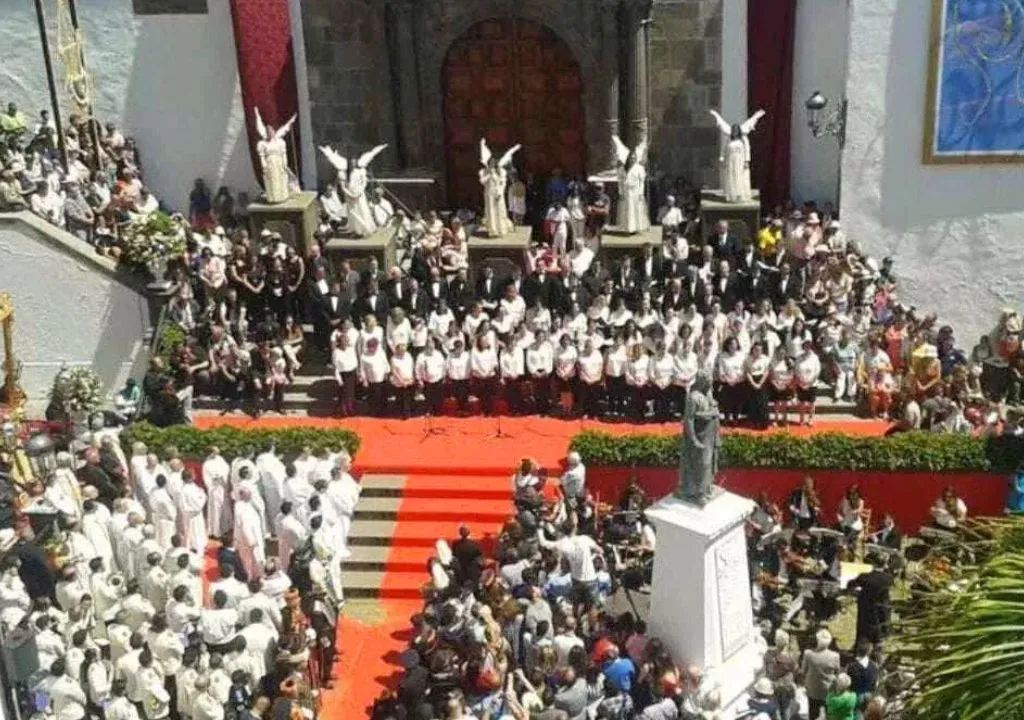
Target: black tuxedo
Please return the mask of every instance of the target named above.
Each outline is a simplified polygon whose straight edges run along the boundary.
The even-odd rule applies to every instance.
[[[377,319],[379,324],[383,327],[386,323],[390,311],[390,307],[387,296],[379,292],[375,297],[375,301],[369,295],[363,295],[357,299],[353,306],[354,320],[357,327],[362,327],[363,318],[372,313]]]
[[[707,242],[713,249],[715,259],[720,260],[732,260],[737,253],[740,246],[739,240],[731,234],[726,235],[723,239],[719,234],[715,233],[708,237]]]
[[[769,278],[762,273],[745,276],[742,283],[742,292],[744,297],[748,303],[760,301],[771,296],[772,288],[772,284]]]
[[[332,329],[340,325],[343,320],[351,315],[352,305],[347,296],[343,294],[338,296],[330,295],[324,296],[322,305],[325,317],[328,325]]]
[[[790,275],[784,277],[781,274],[775,278],[771,293],[771,298],[776,305],[781,305],[790,299],[798,299],[802,297],[803,293],[803,284],[797,275],[790,273]]]
[[[603,287],[606,280],[610,279],[610,275],[607,269],[603,267],[598,271],[594,270],[593,266],[581,276],[581,283],[586,286],[589,292],[592,297],[598,295]]]
[[[545,273],[543,280],[539,273],[534,273],[523,280],[521,291],[523,299],[527,307],[532,307],[539,298],[545,307],[551,308],[557,298],[558,288],[558,282]]]
[[[589,306],[591,299],[590,294],[586,287],[579,283],[570,288],[564,282],[556,284],[557,290],[557,309],[563,314],[569,312],[574,301],[578,304],[580,309],[585,312]]]
[[[699,277],[695,277],[692,279],[688,279],[683,285],[683,292],[686,298],[687,302],[693,303],[701,314],[707,313],[708,308],[708,298],[705,281]]]
[[[448,295],[447,300],[450,308],[460,322],[465,314],[468,310],[473,301],[473,292],[466,281],[456,277],[451,280],[448,287]]]
[[[753,268],[758,263],[758,256],[755,249],[752,247],[742,249],[734,256],[734,269],[742,276],[749,276],[754,272]]]
[[[503,295],[503,284],[498,281],[496,277],[488,278],[481,277],[478,281],[476,287],[476,297],[488,311],[494,310]]]
[[[646,259],[642,257],[635,260],[633,264],[638,282],[643,288],[648,288],[651,284],[660,283],[663,278],[663,263],[660,251],[656,252],[651,255],[649,269]]]
[[[731,273],[725,276],[716,274],[711,281],[712,289],[712,296],[719,298],[723,312],[731,312],[735,305],[737,299],[739,299],[741,294],[739,285],[739,281],[735,274]]]
[[[407,313],[413,316],[426,317],[432,308],[431,298],[422,289],[418,289],[414,292],[410,291],[406,296],[404,300],[403,306]]]
[[[677,293],[670,289],[665,292],[661,299],[661,311],[663,313],[670,308],[678,312],[683,310],[687,304],[687,297],[685,292],[681,290]]]
[[[404,307],[408,290],[403,281],[399,279],[397,280],[388,280],[385,285],[384,289],[384,293],[387,297],[389,306],[394,307]]]

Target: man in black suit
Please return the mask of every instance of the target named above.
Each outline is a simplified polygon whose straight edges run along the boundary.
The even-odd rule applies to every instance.
[[[687,304],[693,304],[699,313],[705,314],[709,308],[708,302],[709,298],[706,289],[706,283],[700,276],[698,267],[694,266],[690,266],[687,277],[682,288]]]
[[[524,281],[522,270],[519,266],[513,266],[511,274],[509,277],[505,278],[502,284],[502,297],[505,297],[505,289],[510,285],[515,286],[517,295],[522,297]]]
[[[439,268],[434,267],[430,269],[428,279],[424,285],[424,290],[428,298],[431,307],[436,307],[439,300],[448,298],[448,282],[441,276]]]
[[[546,308],[552,308],[557,292],[557,282],[548,274],[542,270],[531,273],[524,281],[522,287],[522,297],[528,308],[534,306],[539,298]]]
[[[718,270],[712,281],[712,294],[719,299],[723,311],[727,313],[733,311],[736,301],[740,296],[739,281],[735,273],[733,273],[727,260],[720,260]]]
[[[569,312],[575,303],[580,310],[585,312],[591,301],[591,297],[586,288],[575,275],[569,274],[561,282],[556,285],[557,289],[557,307],[558,311],[564,314]]]
[[[755,245],[751,239],[744,240],[739,250],[736,254],[733,263],[738,274],[744,279],[750,276],[753,271],[753,267],[758,264],[758,257]]]
[[[785,304],[790,299],[795,299],[799,301],[803,293],[803,287],[798,276],[792,273],[791,266],[787,263],[783,263],[780,267],[779,273],[775,280],[771,296],[774,304],[778,306]]]
[[[476,298],[480,301],[482,309],[493,317],[504,290],[501,285],[495,277],[494,269],[488,265],[483,267],[481,276],[478,280],[476,286]]]
[[[354,321],[357,327],[362,327],[363,319],[368,315],[374,315],[381,327],[385,326],[390,310],[387,297],[379,291],[377,280],[371,277],[366,284],[366,292],[356,300],[353,306]]]
[[[351,317],[352,305],[346,295],[340,282],[336,281],[332,283],[330,293],[324,300],[324,310],[329,332],[337,329],[345,319]]]
[[[648,290],[652,284],[660,284],[663,279],[662,256],[660,252],[654,252],[653,244],[647,243],[642,248],[641,254],[639,259],[636,263],[636,274],[638,279],[638,283],[642,290]]]
[[[666,310],[671,309],[677,312],[681,312],[687,304],[687,298],[682,289],[682,285],[679,279],[674,278],[669,281],[666,290],[661,299],[661,310],[664,315]]]
[[[386,295],[390,307],[404,307],[405,303],[405,297],[407,293],[407,285],[399,269],[393,268],[384,284],[384,294]]]
[[[607,268],[604,267],[603,263],[599,257],[595,257],[590,266],[581,279],[583,285],[585,285],[591,297],[595,296],[600,293],[605,281],[610,278],[610,274]]]
[[[759,263],[755,263],[752,267],[750,273],[744,276],[741,283],[741,289],[744,297],[750,305],[754,305],[761,302],[764,298],[769,298],[771,294],[772,288],[767,275],[763,272]]]
[[[868,542],[874,544],[897,550],[901,549],[903,536],[891,514],[886,514],[883,520],[881,527],[875,532],[868,536]]]
[[[736,254],[739,247],[739,242],[737,238],[731,234],[728,220],[720,220],[716,225],[713,234],[708,238],[707,244],[712,247],[715,258],[719,260],[725,259],[730,261]]]
[[[467,277],[467,273],[465,269],[460,269],[455,277],[450,281],[447,296],[448,304],[456,318],[457,321],[461,323],[474,299],[473,295],[473,291],[469,284]]]
[[[414,278],[410,278],[408,282],[408,289],[403,306],[409,316],[417,316],[426,319],[429,313],[432,308],[430,299],[426,293],[421,289],[418,281]]]
[[[871,572],[862,574],[850,581],[846,589],[857,592],[857,642],[866,641],[874,645],[880,644],[888,632],[891,608],[890,603],[890,589],[893,582],[892,576],[884,569],[885,563],[884,558],[872,557],[874,568]]]

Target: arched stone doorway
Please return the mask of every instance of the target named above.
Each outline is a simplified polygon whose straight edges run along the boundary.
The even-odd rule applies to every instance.
[[[566,43],[546,26],[520,17],[487,20],[473,25],[451,45],[442,68],[442,89],[444,101],[445,145],[449,203],[454,207],[478,208],[482,199],[479,178],[479,139],[484,136],[495,153],[502,153],[517,142],[524,145],[515,162],[520,171],[542,178],[557,166],[570,175],[582,175],[585,170],[585,140],[582,78],[579,64]]]

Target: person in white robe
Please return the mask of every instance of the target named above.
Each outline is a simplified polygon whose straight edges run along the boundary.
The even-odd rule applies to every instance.
[[[249,582],[250,595],[239,602],[237,609],[240,617],[244,619],[249,618],[250,622],[255,622],[250,618],[254,610],[259,611],[260,619],[259,621],[275,632],[280,632],[282,625],[282,618],[280,601],[264,590],[264,579]]]
[[[232,497],[236,501],[235,512],[237,516],[238,502],[241,498],[242,490],[248,490],[249,502],[255,509],[258,514],[261,536],[265,538],[269,535],[265,522],[265,505],[257,483],[258,474],[254,463],[247,459],[246,462],[237,466],[237,472],[233,466],[232,483]]]
[[[155,488],[156,482],[156,476],[162,472],[162,469],[156,454],[151,453],[146,455],[145,462],[135,473],[133,478],[134,484],[134,497],[138,502],[148,505],[148,494]],[[136,468],[135,459],[133,456],[133,468]]]
[[[225,704],[214,696],[207,677],[199,676],[195,683],[196,694],[192,702],[192,720],[225,720]]]
[[[338,527],[341,533],[341,545],[346,548],[353,517],[361,495],[361,485],[350,475],[351,463],[351,458],[342,458],[340,466],[336,470],[327,490],[327,495],[335,510],[338,520]]]
[[[168,489],[168,478],[162,474],[157,476],[155,488],[149,495],[149,510],[155,532],[155,539],[162,552],[171,547],[171,539],[177,532],[177,522],[178,508]]]
[[[221,456],[218,448],[213,446],[202,466],[202,477],[208,493],[207,516],[207,529],[212,536],[218,538],[222,537],[231,529],[233,521],[229,487],[230,467],[225,459]]]
[[[142,697],[142,704],[146,720],[162,720],[170,716],[170,695],[164,684],[164,679],[155,662],[151,652],[145,650],[140,657],[140,667],[136,681]]]
[[[285,465],[277,455],[275,446],[271,444],[255,459],[259,478],[259,484],[265,507],[265,528],[272,533],[274,529],[273,521],[280,509],[280,505],[284,498],[284,483],[286,476]]]
[[[49,666],[49,676],[40,684],[40,688],[49,698],[51,707],[55,716],[59,718],[67,706],[73,703],[83,707],[88,702],[85,693],[77,679],[73,679],[68,675],[65,661],[61,659],[56,661]]]
[[[341,571],[342,562],[349,556],[349,552],[341,542],[339,533],[328,528],[322,521],[322,517],[318,515],[311,518],[310,523],[314,554],[316,558],[323,566],[326,571],[328,583],[328,590],[332,598],[337,605],[343,604],[344,600]]]
[[[78,574],[76,565],[68,565],[63,568],[60,578],[55,585],[54,595],[59,608],[66,612],[79,606],[83,597],[89,593],[89,588],[87,578],[88,574]]]
[[[17,561],[8,559],[6,568],[0,576],[0,621],[6,630],[14,628],[31,609],[31,600],[18,572],[19,565]]]
[[[112,620],[120,606],[124,593],[124,580],[119,574],[111,574],[100,559],[94,558],[91,564],[92,571],[89,579],[90,585],[90,594],[92,598],[96,624],[95,632],[97,637],[108,638],[108,631],[106,623]]]
[[[105,708],[112,698],[111,689],[113,680],[112,667],[108,661],[98,657],[98,651],[94,648],[88,648],[85,653],[87,666],[85,680],[85,688],[89,701],[94,705]]]
[[[300,477],[310,482],[317,463],[317,461],[310,447],[305,446],[292,463],[295,470],[295,475]]]
[[[196,482],[191,472],[186,471],[183,475],[184,484],[178,499],[178,506],[184,531],[184,539],[188,549],[200,555],[205,553],[208,536],[205,512],[207,500],[207,494]]]
[[[265,566],[266,575],[262,578],[261,592],[274,600],[280,608],[284,604],[284,595],[290,588],[292,584],[291,579],[279,565],[275,559],[270,559]]]
[[[175,588],[182,586],[188,590],[190,601],[195,604],[201,603],[203,598],[202,564],[193,563],[190,555],[183,555],[178,557],[177,566],[170,576],[168,585],[172,593]]]
[[[255,608],[245,616],[249,623],[239,632],[246,642],[246,652],[251,656],[255,666],[255,678],[258,679],[267,675],[270,670],[274,668],[275,655],[279,634],[272,625],[268,625],[265,621],[265,615],[262,610]]]
[[[126,695],[127,689],[125,680],[119,679],[111,683],[111,690],[112,700],[104,707],[104,720],[141,720],[136,706],[130,701]],[[217,720],[223,720],[223,715]]]
[[[210,657],[210,665],[208,675],[210,682],[210,691],[214,698],[222,704],[226,704],[230,695],[231,682],[230,675],[226,670],[223,656],[218,654],[212,654]]]
[[[219,568],[219,579],[210,585],[209,593],[211,597],[218,592],[223,592],[226,598],[226,607],[233,608],[237,608],[240,602],[252,594],[246,584],[234,577],[234,569],[231,565],[225,564]]]
[[[483,187],[483,199],[484,213],[482,225],[489,237],[500,237],[512,233],[515,228],[510,218],[506,200],[509,169],[515,154],[522,146],[517,144],[511,148],[500,158],[494,157],[486,144],[486,140],[482,138],[480,142],[480,162],[482,166],[479,172],[480,183]]]
[[[194,702],[197,695],[196,684],[200,677],[199,669],[197,669],[199,654],[195,648],[191,647],[185,650],[182,659],[182,667],[175,676],[175,685],[176,707],[179,718],[193,718],[193,712]]]
[[[284,499],[292,504],[292,512],[301,524],[305,527],[308,519],[308,501],[315,493],[315,489],[312,484],[311,477],[315,469],[315,459],[310,457],[308,461],[300,466],[297,461],[286,469],[287,475],[284,486]]]
[[[546,222],[549,223],[552,237],[552,249],[556,257],[560,257],[566,253],[568,241],[570,223],[572,218],[569,212],[562,203],[556,202],[548,211],[546,217]]]
[[[73,468],[73,459],[70,453],[62,452],[57,454],[57,468],[47,487],[45,494],[47,498],[54,502],[50,496],[50,489],[54,486],[59,489],[59,495],[62,501],[68,503],[64,507],[58,506],[61,512],[71,519],[80,520],[82,513],[82,507],[83,499],[81,493],[81,487],[75,475]]]
[[[262,515],[253,502],[253,490],[243,485],[239,490],[239,497],[235,505],[235,519],[233,536],[239,556],[249,578],[259,578],[262,574],[265,561],[264,543],[265,535],[263,525]]]
[[[169,577],[161,562],[161,556],[157,553],[152,553],[147,558],[148,566],[140,582],[143,595],[155,609],[163,609],[168,601],[168,592],[167,588]]]
[[[85,535],[81,531],[80,525],[76,520],[68,523],[65,538],[65,544],[67,548],[69,560],[74,566],[87,592],[87,584],[85,580],[89,573],[89,561],[96,556],[95,548]]]
[[[135,576],[136,579],[140,579],[146,571],[148,567],[148,559],[151,553],[155,553],[162,558],[167,549],[160,545],[156,540],[156,535],[154,525],[144,525],[141,530],[142,540],[133,550],[133,561]]]
[[[68,492],[65,483],[61,481],[59,471],[50,476],[47,480],[43,495],[44,499],[67,519],[77,519],[80,512],[74,496]]]
[[[165,676],[174,676],[181,670],[185,647],[181,636],[170,629],[165,617],[158,615],[153,619],[147,640],[148,646],[154,658],[159,664]]]
[[[184,463],[180,458],[175,457],[168,461],[166,474],[167,480],[167,489],[173,501],[177,502],[179,496],[184,483],[183,478],[183,474],[186,470]]]
[[[142,472],[146,469],[148,462],[148,448],[144,443],[136,441],[132,443],[131,450],[131,456],[128,460],[129,474],[129,478],[132,484],[133,491],[137,498],[138,488],[138,479]]]
[[[86,500],[84,504],[84,512],[81,522],[81,529],[82,533],[92,545],[94,556],[102,559],[105,567],[110,568],[115,568],[113,547],[110,535],[109,527],[98,510],[101,504],[94,500]]]
[[[188,587],[184,585],[179,585],[172,588],[171,597],[164,609],[164,613],[167,620],[168,627],[174,632],[183,636],[193,632],[200,616],[200,611],[191,598]]]
[[[281,568],[287,571],[290,565],[290,560],[293,552],[304,544],[308,536],[306,528],[293,512],[293,506],[291,501],[285,500],[280,507],[280,511],[274,522],[275,533],[278,543],[278,560]]]
[[[646,197],[646,185],[647,177],[646,166],[647,142],[641,142],[631,152],[617,135],[613,135],[612,140],[615,145],[618,164],[618,186],[619,196],[617,205],[617,224],[620,230],[630,234],[634,234],[646,231],[650,225],[650,221]]]
[[[143,542],[143,531],[144,515],[133,512],[126,514],[127,523],[123,527],[119,521],[121,513],[117,512],[117,503],[115,503],[115,510],[110,527],[114,544],[115,557],[117,558],[119,568],[127,580],[134,579],[137,575],[135,564],[135,551]],[[117,502],[123,502],[127,508],[128,502],[126,498],[122,498]]]
[[[395,215],[394,205],[385,197],[385,191],[384,187],[378,185],[374,189],[369,203],[372,217],[375,225],[378,229],[387,227],[391,222]]]
[[[122,602],[122,608],[125,613],[125,622],[133,633],[137,633],[145,626],[149,624],[156,611],[152,604],[141,594],[141,586],[137,581],[133,581],[128,584],[125,597]]]

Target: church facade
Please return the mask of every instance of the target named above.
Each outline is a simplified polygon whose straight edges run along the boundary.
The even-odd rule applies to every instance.
[[[518,162],[521,171],[542,176],[557,168],[576,177],[611,167],[611,135],[616,132],[632,144],[644,139],[651,144],[651,171],[683,176],[695,184],[715,182],[719,138],[707,109],[721,107],[723,80],[723,0],[479,0],[300,0],[313,134],[317,144],[330,144],[347,155],[377,143],[389,143],[384,171],[432,176],[445,197],[454,203],[469,202],[476,183],[479,138],[484,137],[499,151],[516,143],[524,144]],[[321,182],[331,175],[322,158],[317,160]]]

